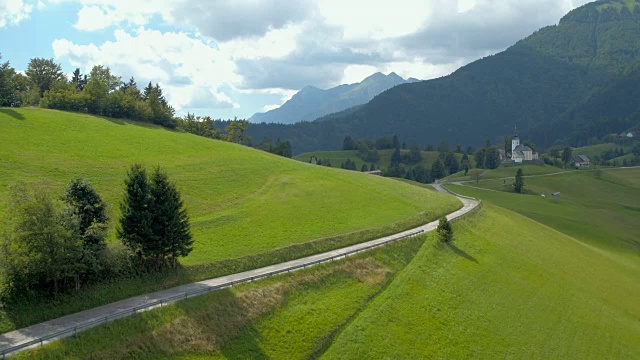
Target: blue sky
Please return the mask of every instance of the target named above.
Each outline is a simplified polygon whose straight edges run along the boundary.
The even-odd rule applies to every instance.
[[[428,79],[445,75],[478,58],[498,52],[543,26],[555,24],[568,11],[587,2],[583,0],[309,0],[302,1],[260,0],[0,0],[0,38],[2,57],[18,70],[24,70],[31,57],[53,58],[69,73],[78,68],[87,73],[95,64],[107,66],[124,79],[134,76],[140,86],[150,81],[159,82],[172,105],[182,114],[188,111],[217,118],[247,118],[256,113],[277,107],[303,87],[309,85],[324,88],[360,81],[375,72],[395,72],[404,77]]]

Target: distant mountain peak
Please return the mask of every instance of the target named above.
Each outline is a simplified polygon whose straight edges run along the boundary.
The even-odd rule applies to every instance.
[[[267,112],[254,114],[250,119],[251,122],[283,123],[288,124],[304,121],[312,121],[329,114],[339,112],[355,106],[367,103],[377,95],[397,85],[403,84],[412,81],[407,81],[394,72],[387,75],[379,72],[370,75],[359,83],[341,85],[325,90],[312,86],[306,86],[280,107]]]

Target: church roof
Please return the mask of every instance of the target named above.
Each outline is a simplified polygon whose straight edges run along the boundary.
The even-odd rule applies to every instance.
[[[522,145],[515,146],[517,147],[513,150],[516,151],[522,151],[520,152],[531,151],[531,152],[533,151],[530,147],[520,144]]]

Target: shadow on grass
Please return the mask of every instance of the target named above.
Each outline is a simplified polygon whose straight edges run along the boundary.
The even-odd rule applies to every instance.
[[[455,244],[451,243],[446,243],[446,246],[450,249],[457,255],[464,258],[477,264],[479,264],[478,260],[472,256],[456,246]]]
[[[12,109],[8,108],[0,108],[0,114],[4,114],[9,116],[17,120],[25,120],[25,117],[21,114]]]

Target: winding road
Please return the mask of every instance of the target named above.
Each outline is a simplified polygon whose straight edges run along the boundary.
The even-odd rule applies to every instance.
[[[0,359],[10,354],[29,348],[41,345],[50,341],[74,335],[79,332],[107,322],[179,300],[237,284],[255,280],[275,274],[291,271],[344,257],[390,243],[399,240],[435,230],[439,221],[434,221],[422,226],[385,237],[327,252],[249,271],[211,279],[134,297],[62,317],[0,335]],[[479,206],[479,202],[472,198],[457,196],[463,204],[462,208],[447,215],[448,220],[454,220],[470,212]],[[440,184],[434,184],[434,188],[438,191],[444,193],[450,193]]]

